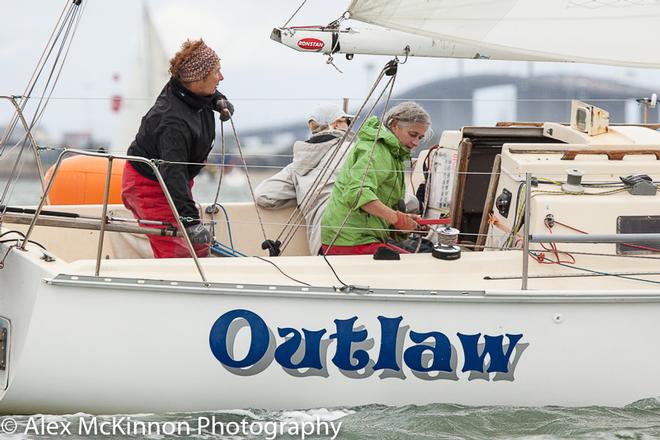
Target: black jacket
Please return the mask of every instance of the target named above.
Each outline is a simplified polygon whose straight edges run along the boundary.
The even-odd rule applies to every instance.
[[[141,124],[135,139],[128,149],[128,154],[153,159],[174,162],[201,163],[205,162],[212,148],[215,136],[215,123],[213,110],[216,100],[227,97],[218,92],[211,96],[203,97],[193,94],[182,86],[176,79],[172,78],[165,86],[152,107],[142,119]],[[198,174],[204,166],[164,163],[159,165],[159,170],[172,197],[180,216],[195,219],[188,224],[199,223],[199,215],[189,187],[189,181]],[[155,175],[147,165],[137,162],[130,162],[141,175],[156,181]]]

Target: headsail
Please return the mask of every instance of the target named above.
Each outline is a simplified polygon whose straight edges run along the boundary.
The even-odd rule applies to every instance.
[[[118,129],[113,136],[112,148],[122,151],[128,148],[138,130],[142,117],[146,114],[163,87],[169,79],[167,71],[168,67],[168,56],[163,46],[145,3],[143,3],[143,24],[144,28],[138,58],[133,69],[126,92],[128,98],[123,105],[119,115]]]
[[[483,56],[489,57],[488,49],[495,53],[515,53],[515,59],[527,58],[533,60],[580,62],[638,67],[660,68],[660,53],[654,45],[660,40],[660,0],[410,0],[352,0],[348,10],[352,19],[418,35],[447,40],[481,48]]]

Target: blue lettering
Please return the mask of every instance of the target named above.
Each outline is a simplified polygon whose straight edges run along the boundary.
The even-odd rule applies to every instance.
[[[332,361],[339,369],[350,371],[356,371],[365,367],[369,361],[369,354],[364,350],[359,349],[352,353],[351,346],[353,342],[361,342],[366,340],[368,333],[366,330],[356,331],[353,330],[353,325],[357,319],[356,315],[355,317],[344,320],[335,319],[336,333],[330,335],[330,339],[337,339],[336,346],[336,351]],[[351,363],[354,358],[356,363]]]
[[[292,334],[290,339],[284,341],[275,351],[275,360],[283,367],[289,369],[312,368],[321,370],[323,367],[320,355],[321,338],[326,333],[325,329],[317,331],[310,331],[303,328],[304,336],[304,345],[305,349],[303,358],[299,363],[295,364],[292,362],[292,358],[301,344],[302,336],[298,330],[291,328],[278,328],[279,335],[284,338]]]
[[[260,361],[267,351],[270,340],[268,328],[262,318],[253,312],[241,309],[237,309],[226,313],[219,317],[215,322],[212,327],[209,338],[209,342],[212,353],[222,364],[234,368],[243,368],[251,366]],[[240,360],[234,360],[227,351],[227,339],[229,327],[235,319],[244,319],[250,327],[251,335],[250,349],[244,359]]]
[[[410,331],[410,339],[414,342],[420,344],[429,338],[433,338],[435,342],[434,346],[428,345],[415,345],[405,350],[404,355],[404,361],[407,366],[413,370],[423,372],[439,371],[450,372],[452,371],[450,364],[451,358],[451,345],[447,336],[442,333],[438,332],[419,333],[414,331]],[[423,355],[425,351],[430,351],[433,355],[431,364],[427,367],[424,366]]]
[[[509,341],[507,352],[503,353],[503,335],[495,336],[484,335],[485,341],[485,346],[483,351],[479,356],[478,351],[478,344],[481,333],[473,335],[466,335],[457,333],[463,347],[465,358],[464,366],[462,372],[472,371],[483,372],[485,355],[488,354],[490,358],[490,364],[487,371],[488,373],[495,372],[508,373],[508,366],[510,357],[516,345],[523,335],[519,334],[514,335],[506,334]]]
[[[373,370],[389,369],[395,371],[400,371],[400,368],[397,362],[396,356],[397,346],[397,340],[399,325],[403,318],[401,316],[396,318],[387,318],[382,316],[378,316],[381,328],[381,339],[379,355],[376,363],[373,367]]]
[[[407,325],[402,326],[403,316],[389,317],[379,315],[380,337],[377,359],[369,356],[375,354],[374,338],[370,338],[368,330],[357,324],[358,316],[334,320],[335,332],[327,336],[329,329],[312,330],[288,327],[277,327],[279,345],[273,335],[273,331],[259,315],[249,310],[235,309],[222,314],[212,325],[209,336],[209,345],[214,357],[234,375],[249,376],[262,372],[275,360],[289,375],[297,377],[313,376],[328,377],[327,351],[334,338],[335,350],[332,362],[344,376],[351,378],[365,378],[371,376],[375,371],[384,370],[380,375],[381,379],[395,378],[406,379],[406,367],[418,378],[424,380],[458,380],[456,350],[446,335],[440,331],[415,332]],[[490,380],[489,373],[496,373],[492,379],[513,381],[517,363],[529,343],[520,343],[524,334],[502,334],[493,336],[480,333],[468,334],[456,333],[463,349],[464,363],[461,372],[470,372],[468,380],[481,379]],[[246,333],[237,340],[237,333],[250,330]]]

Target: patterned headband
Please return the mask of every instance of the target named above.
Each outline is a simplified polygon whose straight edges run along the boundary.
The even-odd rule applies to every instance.
[[[191,82],[204,79],[212,70],[217,63],[219,63],[219,58],[215,51],[202,42],[200,45],[183,64],[180,68],[178,74],[179,79],[183,82]]]

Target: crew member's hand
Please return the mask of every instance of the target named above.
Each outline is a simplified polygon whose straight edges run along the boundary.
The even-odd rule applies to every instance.
[[[230,119],[230,118],[234,113],[234,107],[231,102],[225,99],[219,99],[216,103],[216,109],[220,114],[220,120],[224,122]]]
[[[417,229],[418,225],[415,219],[417,216],[413,214],[407,214],[400,211],[396,211],[397,221],[393,223],[393,227],[398,230],[406,232],[414,231]]]
[[[203,224],[199,223],[191,226],[186,227],[186,232],[192,244],[210,244],[212,239],[210,232],[205,228]]]

